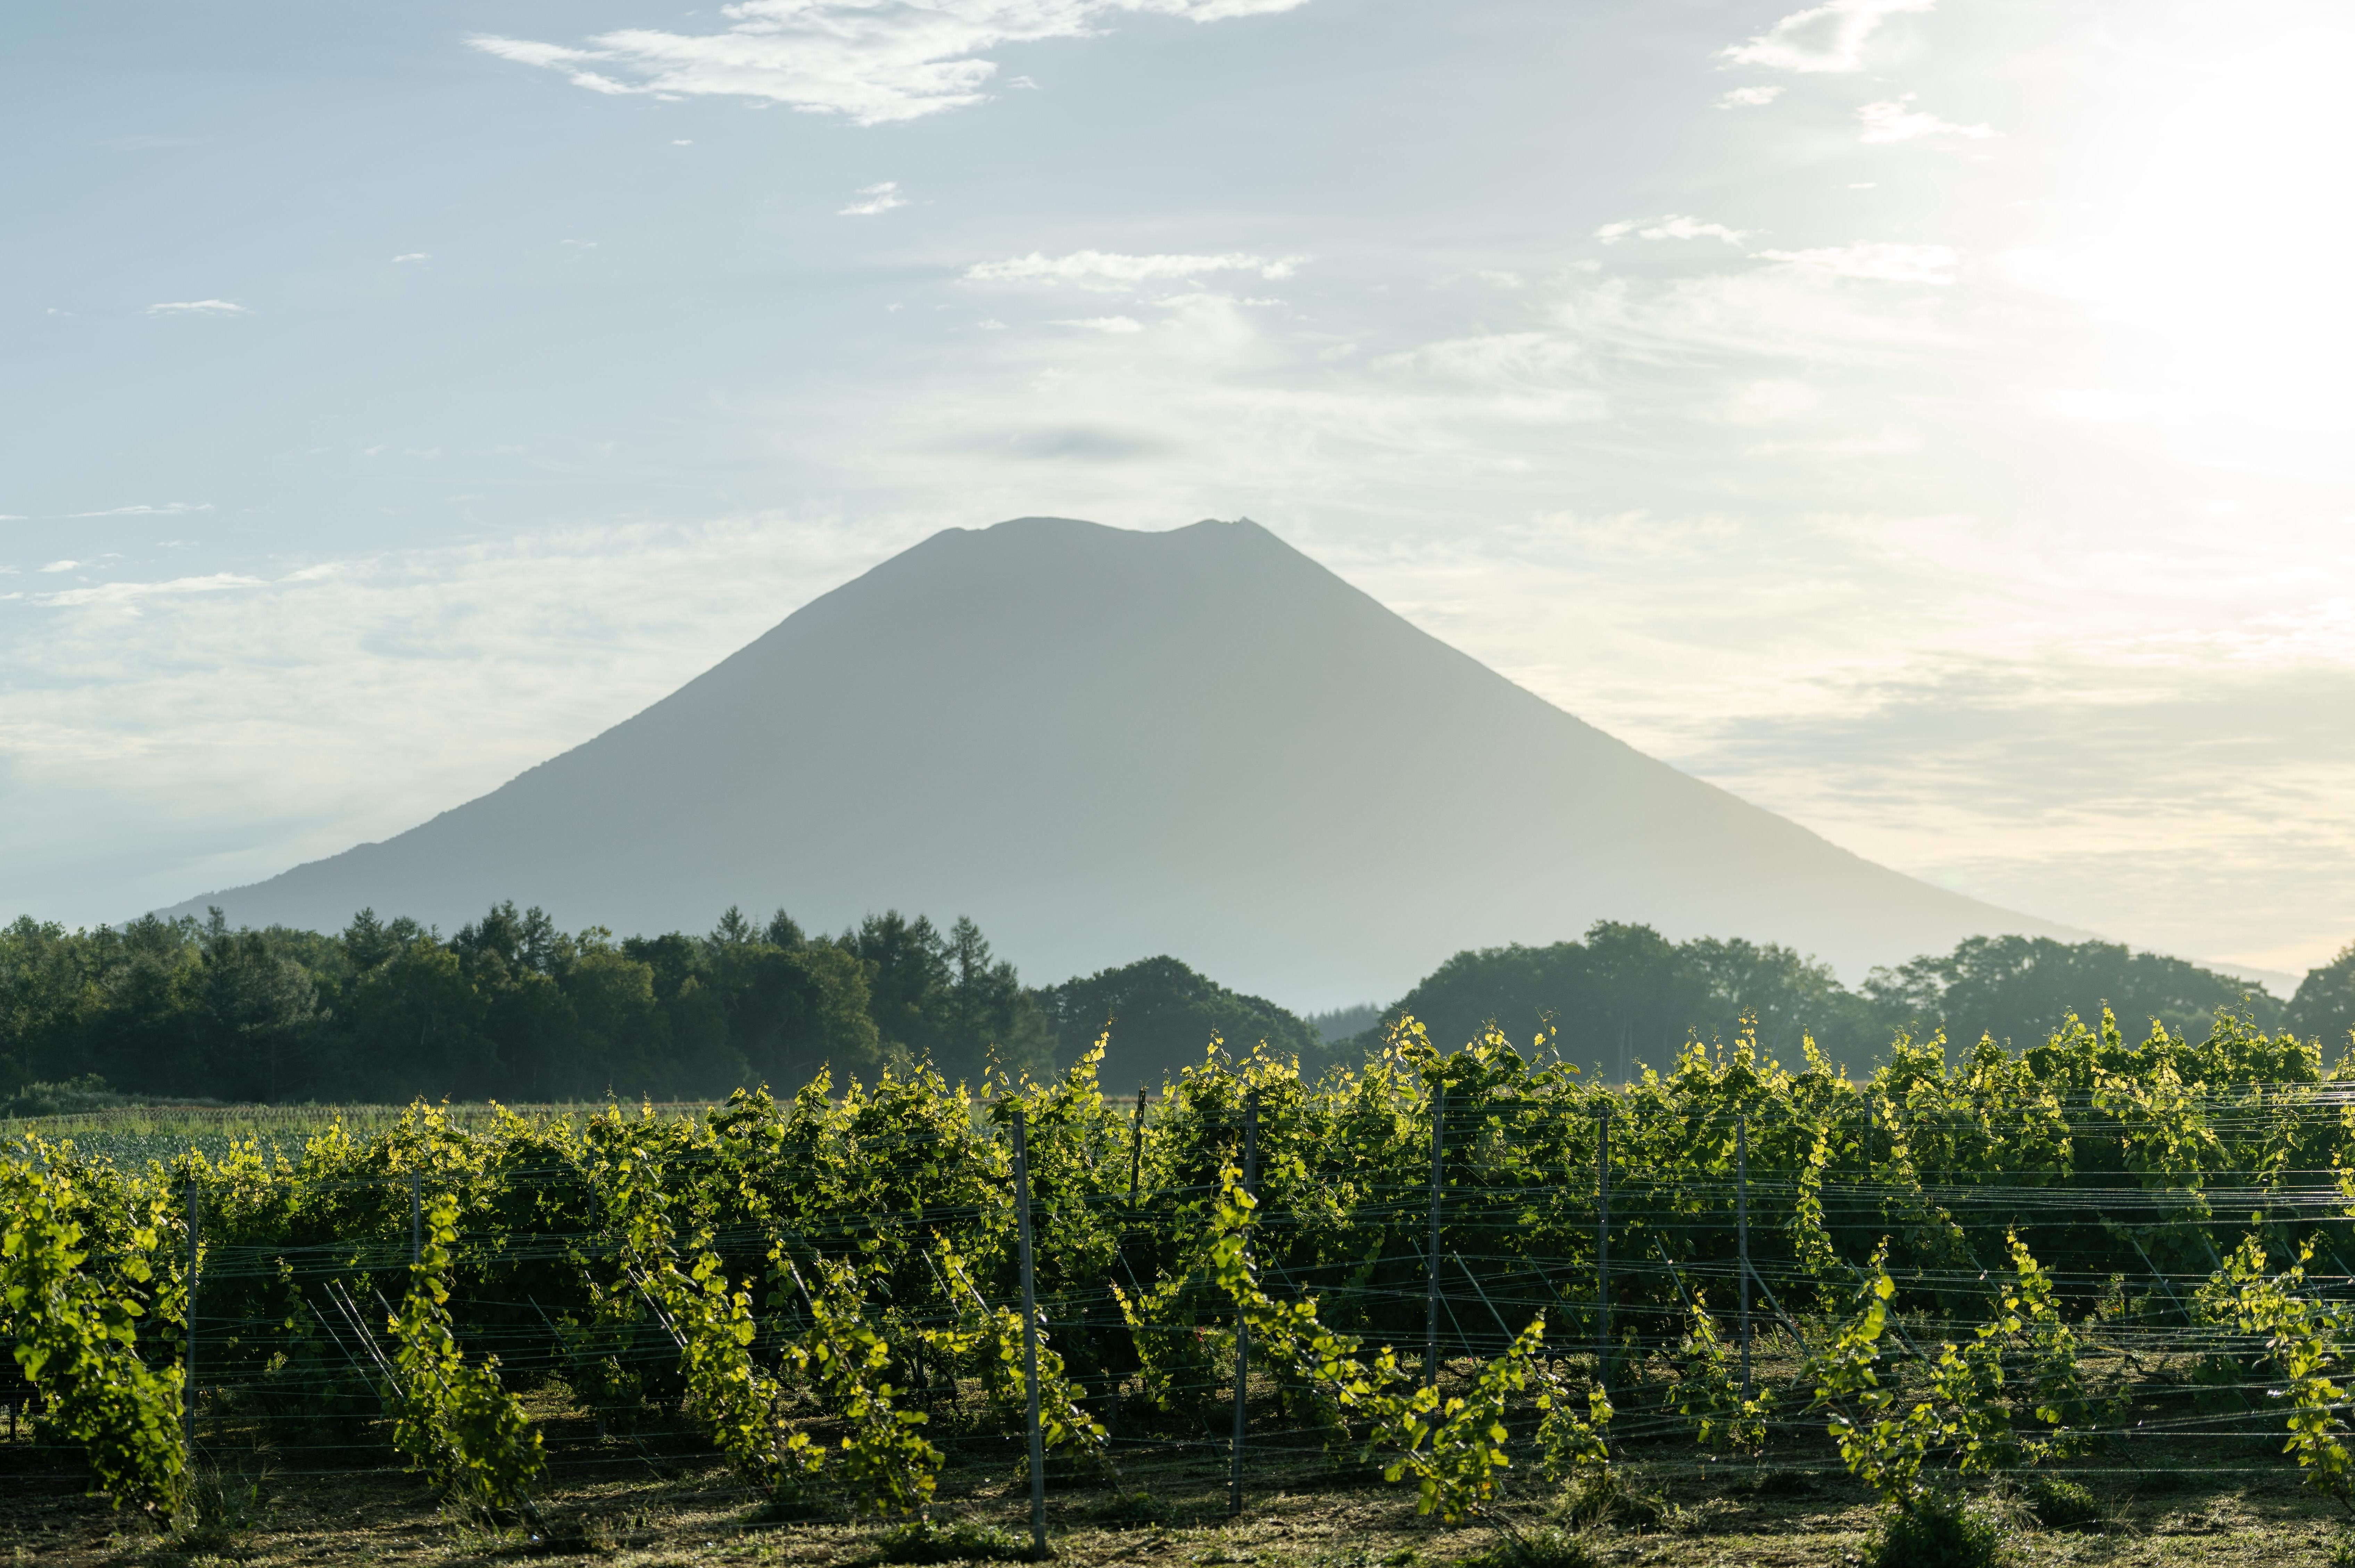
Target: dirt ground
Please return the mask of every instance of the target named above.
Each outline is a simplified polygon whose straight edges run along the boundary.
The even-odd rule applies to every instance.
[[[771,1523],[721,1467],[690,1448],[592,1439],[559,1445],[541,1499],[546,1538],[475,1528],[446,1517],[416,1477],[381,1468],[292,1473],[255,1452],[210,1456],[200,1472],[217,1527],[192,1536],[164,1536],[85,1496],[80,1467],[16,1444],[0,1446],[0,1562],[183,1568],[298,1568],[362,1561],[423,1568],[499,1561],[597,1563],[602,1568],[668,1568],[687,1563],[871,1564],[885,1562],[884,1523],[840,1517]],[[1049,1511],[1051,1551],[1075,1568],[1129,1563],[1156,1568],[1435,1568],[1495,1550],[1501,1535],[1488,1523],[1448,1529],[1414,1514],[1413,1493],[1306,1454],[1268,1456],[1254,1474],[1240,1517],[1228,1514],[1223,1458],[1201,1451],[1130,1456],[1120,1488],[1054,1480]],[[2345,1524],[2298,1485],[2294,1472],[2251,1454],[2225,1471],[2142,1456],[2139,1469],[2074,1466],[2105,1516],[2091,1530],[2041,1528],[2018,1492],[1990,1491],[1984,1505],[2014,1523],[2009,1556],[2017,1563],[2325,1565]],[[1638,1505],[1579,1538],[1597,1564],[1834,1565],[1859,1560],[1875,1520],[1870,1496],[1814,1455],[1710,1467],[1635,1457],[1623,1467]],[[1006,1454],[966,1452],[944,1474],[934,1518],[1028,1535],[1028,1499]],[[1500,1511],[1523,1531],[1547,1522],[1550,1499],[1526,1488]]]

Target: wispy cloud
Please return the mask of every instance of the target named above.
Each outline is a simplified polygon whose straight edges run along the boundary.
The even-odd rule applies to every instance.
[[[1900,99],[1878,101],[1861,106],[1857,112],[1864,128],[1859,139],[1868,144],[1895,143],[1929,137],[1977,140],[1992,138],[2001,134],[1986,123],[1966,125],[1945,121],[1932,113],[1909,109],[1913,94]]]
[[[421,251],[398,254],[391,258],[392,264],[421,262],[431,259],[430,253]]]
[[[217,299],[156,303],[146,307],[145,314],[153,315],[243,315],[252,314],[247,307],[233,302]]]
[[[1780,83],[1745,87],[1732,90],[1721,96],[1714,106],[1722,109],[1759,106],[1773,103],[1785,90]]]
[[[76,569],[80,563],[72,560],[61,560],[48,563],[38,569],[41,572],[49,573],[61,572]]]
[[[857,196],[865,198],[837,210],[840,216],[870,216],[881,214],[907,205],[905,199],[900,193],[897,181],[887,181],[858,189]]]
[[[100,605],[128,606],[145,599],[214,592],[264,586],[261,579],[224,572],[201,576],[145,582],[133,581],[116,582],[33,595],[32,603],[56,607]],[[43,570],[57,570],[75,564],[69,562]]]
[[[1050,324],[1115,335],[1134,334],[1143,331],[1143,325],[1132,317],[1124,315],[1060,320]]]
[[[610,94],[716,95],[755,98],[811,112],[841,113],[864,125],[902,121],[977,103],[998,67],[982,55],[1005,44],[1092,36],[1122,13],[1150,13],[1203,23],[1295,10],[1304,0],[739,0],[724,9],[734,24],[723,32],[691,35],[652,28],[624,28],[596,35],[581,47],[493,36],[472,37],[472,46],[505,59],[565,72],[578,87]]]
[[[1744,244],[1752,231],[1735,229],[1721,223],[1708,222],[1689,216],[1668,215],[1657,218],[1621,220],[1606,224],[1595,230],[1595,238],[1609,245],[1631,237],[1652,240],[1708,239],[1720,240],[1738,248]]]
[[[408,827],[620,721],[758,635],[787,610],[941,527],[973,520],[965,507],[911,516],[863,514],[856,527],[747,518],[705,526],[564,529],[480,543],[324,561],[266,581],[192,573],[94,592],[59,582],[73,598],[14,605],[0,620],[0,660],[10,687],[0,718],[10,809],[0,813],[0,861],[21,908],[79,902],[64,918],[103,919],[171,901],[202,887],[235,885]],[[124,833],[101,870],[59,842],[112,818]],[[435,728],[468,737],[443,751],[427,738]],[[58,880],[37,891],[35,865]]]
[[[1270,281],[1290,277],[1305,257],[1270,258],[1250,253],[1131,255],[1085,250],[1055,259],[1035,252],[1028,256],[974,265],[964,275],[967,282],[1038,282],[1113,285],[1188,278],[1222,272],[1250,272]]]
[[[1881,242],[1794,251],[1763,251],[1758,257],[1836,277],[1943,285],[1953,284],[1958,278],[1962,256],[1952,247],[1931,244],[1904,244]]]
[[[131,516],[154,516],[208,512],[215,509],[211,503],[190,503],[175,501],[160,505],[138,504],[118,507],[66,514],[72,518]]]
[[[1784,16],[1764,33],[1721,51],[1720,58],[1727,65],[1745,65],[1805,73],[1849,72],[1863,69],[1865,48],[1871,37],[1891,16],[1931,11],[1936,0],[1828,0],[1825,4]]]

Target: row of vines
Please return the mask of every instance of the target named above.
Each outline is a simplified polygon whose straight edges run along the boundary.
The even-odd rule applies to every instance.
[[[954,1452],[1083,1486],[1124,1487],[1124,1467],[1171,1457],[1218,1467],[1369,1464],[1448,1520],[1489,1510],[1516,1473],[1606,1484],[1616,1466],[1710,1465],[1763,1454],[1847,1467],[1902,1513],[1978,1475],[2041,1464],[2120,1465],[2141,1445],[2193,1443],[2253,1465],[2286,1451],[2331,1496],[2355,1502],[2339,1373],[2355,1349],[2355,1084],[2323,1073],[2317,1047],[2222,1018],[2204,1040],[2075,1023],[2027,1051],[1902,1040],[1870,1079],[1764,1060],[1749,1041],[1691,1046],[1667,1069],[1611,1087],[1495,1035],[1443,1053],[1410,1020],[1363,1070],[1305,1083],[1291,1062],[1219,1051],[1175,1082],[1115,1100],[1097,1082],[1101,1049],[1058,1082],[963,1091],[928,1074],[738,1095],[701,1115],[511,1115],[464,1126],[424,1104],[363,1138],[333,1123],[295,1143],[125,1166],[30,1136],[0,1162],[0,1398],[28,1412],[42,1440],[81,1450],[99,1491],[163,1521],[182,1509],[196,1450],[252,1442],[302,1471],[400,1461],[482,1520],[532,1523],[554,1453],[532,1410],[572,1411],[608,1442],[691,1426],[775,1517],[832,1507],[921,1513]]]

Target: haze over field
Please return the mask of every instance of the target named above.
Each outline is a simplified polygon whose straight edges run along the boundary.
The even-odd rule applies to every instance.
[[[762,0],[700,12],[631,0],[438,0],[394,8],[146,4],[0,16],[11,246],[0,264],[0,912],[112,922],[395,836],[609,731],[808,604],[942,529],[1045,513],[1144,530],[1242,516],[1527,691],[1528,735],[1610,736],[1874,863],[2000,909],[2216,963],[2300,972],[2355,934],[2355,539],[2343,204],[2345,6],[1923,0],[1407,4],[1407,0]],[[1532,877],[1443,937],[1398,934],[1385,976],[1475,942],[1572,936],[1591,912],[1849,951],[1857,910],[1718,922],[1640,903],[1554,916]],[[991,913],[976,868],[922,883],[911,847],[948,828],[928,817],[893,843],[884,887],[825,886],[856,914],[921,881],[936,913],[968,905],[1028,976],[1057,978],[1066,954],[1139,932],[1135,909],[1095,910],[1077,937]],[[872,631],[868,676],[936,661],[964,677],[932,627]],[[558,887],[627,931],[710,920],[713,901],[625,912]],[[1002,805],[996,776],[924,783],[927,812]],[[1302,928],[1371,897],[1346,881],[1299,891]],[[1183,955],[1240,986],[1278,983],[1207,940]],[[1260,717],[1220,788],[1281,749]],[[691,833],[687,795],[659,833]]]

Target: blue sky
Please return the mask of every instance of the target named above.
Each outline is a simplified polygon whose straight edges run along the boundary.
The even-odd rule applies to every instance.
[[[773,0],[702,9],[598,3],[18,6],[0,19],[0,177],[11,219],[0,286],[0,912],[107,921],[400,830],[627,716],[819,592],[938,528],[1045,511],[1148,528],[1246,514],[1570,710],[1886,863],[2044,916],[2200,957],[2300,969],[2354,935],[2355,535],[2350,536],[2343,64],[2355,25],[2341,6],[1922,1],[1404,5],[1370,0]]]

